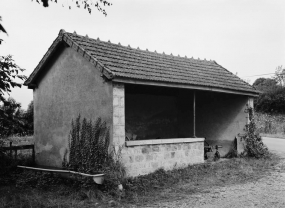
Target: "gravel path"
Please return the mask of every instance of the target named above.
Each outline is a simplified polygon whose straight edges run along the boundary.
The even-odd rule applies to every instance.
[[[269,175],[262,178],[256,181],[243,184],[217,188],[217,187],[208,189],[202,193],[191,195],[189,197],[171,202],[166,202],[154,204],[146,207],[163,207],[188,208],[192,207],[199,208],[235,208],[252,207],[263,208],[261,207],[271,208],[276,207],[281,208],[285,208],[285,159],[283,159],[281,163],[274,167]]]

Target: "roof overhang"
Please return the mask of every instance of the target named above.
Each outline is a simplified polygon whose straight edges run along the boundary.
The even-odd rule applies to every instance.
[[[240,91],[222,88],[205,86],[197,85],[193,85],[177,83],[173,83],[160,81],[145,80],[133,79],[120,77],[116,76],[112,81],[117,82],[129,84],[145,85],[156,86],[164,87],[179,88],[195,90],[199,90],[216,92],[232,94],[243,95],[253,97],[258,97],[260,93],[256,92],[257,93],[245,91]]]

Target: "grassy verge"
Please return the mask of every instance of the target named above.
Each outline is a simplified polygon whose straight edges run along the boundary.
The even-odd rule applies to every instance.
[[[151,202],[164,201],[171,201],[189,196],[191,194],[207,191],[207,189],[214,187],[231,185],[239,183],[243,183],[260,178],[269,173],[271,168],[277,164],[281,160],[276,156],[271,154],[271,158],[263,159],[241,158],[227,159],[214,163],[206,163],[198,165],[190,166],[184,169],[178,169],[166,172],[162,170],[157,171],[156,173],[134,179],[135,183],[135,187],[132,187],[132,182],[127,189],[125,202],[129,203],[146,204]]]
[[[236,158],[232,159],[224,159],[218,162],[195,165],[182,169],[177,169],[170,171],[159,170],[151,174],[125,180],[124,185],[124,191],[120,191],[115,187],[112,188],[108,187],[108,183],[104,186],[96,186],[85,188],[65,179],[54,178],[54,176],[48,175],[43,176],[42,174],[36,176],[29,172],[19,172],[15,171],[10,175],[13,179],[8,183],[0,185],[0,207],[108,207],[112,206],[121,207],[129,207],[135,204],[139,206],[146,204],[153,204],[154,202],[171,201],[183,198],[195,193],[206,192],[209,188],[221,186],[226,186],[239,183],[243,183],[260,178],[269,173],[271,168],[281,160],[276,156],[272,154],[271,158],[263,159]]]

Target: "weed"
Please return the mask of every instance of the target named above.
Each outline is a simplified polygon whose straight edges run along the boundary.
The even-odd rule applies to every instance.
[[[69,141],[69,161],[67,158],[67,151],[63,159],[63,167],[77,171],[89,174],[94,174],[102,171],[105,175],[105,182],[103,188],[105,190],[116,190],[117,186],[124,180],[125,174],[125,169],[120,160],[120,156],[121,148],[116,152],[114,148],[109,146],[109,129],[106,124],[107,123],[98,118],[93,126],[92,120],[88,121],[84,118],[81,122],[80,114],[73,123],[72,120],[72,127],[70,132]],[[91,186],[93,184],[92,179],[83,179],[82,185],[85,187]]]

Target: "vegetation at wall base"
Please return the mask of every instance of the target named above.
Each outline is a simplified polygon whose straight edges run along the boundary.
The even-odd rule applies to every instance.
[[[19,207],[19,203],[28,207],[85,207],[98,206],[109,207],[109,203],[114,202],[117,207],[130,207],[135,204],[139,205],[150,204],[157,202],[176,200],[186,197],[190,195],[205,192],[210,188],[236,184],[240,184],[255,180],[268,174],[270,170],[279,162],[279,158],[273,155],[267,158],[258,158],[260,159],[246,157],[242,158],[222,159],[218,162],[214,162],[187,166],[184,168],[177,168],[167,171],[160,169],[153,173],[133,178],[125,178],[121,181],[125,189],[121,190],[112,181],[102,185],[97,185],[93,182],[91,186],[83,186],[82,182],[60,177],[56,174],[17,169],[10,170],[9,175],[10,179],[4,184],[0,184],[0,207]],[[281,167],[284,171],[285,167]]]
[[[69,141],[69,151],[66,151],[63,161],[62,167],[80,172],[89,174],[104,173],[105,175],[105,183],[104,187],[107,191],[118,186],[125,177],[125,169],[120,161],[120,150],[116,151],[112,145],[110,148],[109,142],[110,138],[109,133],[109,129],[104,121],[99,117],[93,125],[91,120],[87,121],[84,117],[81,122],[80,114],[75,121],[72,121],[72,127],[70,132]],[[94,182],[87,179],[83,182],[84,186],[88,186]],[[67,158],[68,152],[69,154],[69,158]]]
[[[249,125],[248,123],[245,127],[245,134],[241,135],[240,139],[245,142],[244,149],[244,155],[246,155],[248,157],[261,158],[268,157],[270,156],[269,151],[265,144],[262,141],[262,140],[261,136],[257,133],[257,129],[255,121],[253,108],[249,107],[248,107],[246,111],[248,113],[249,117]]]

